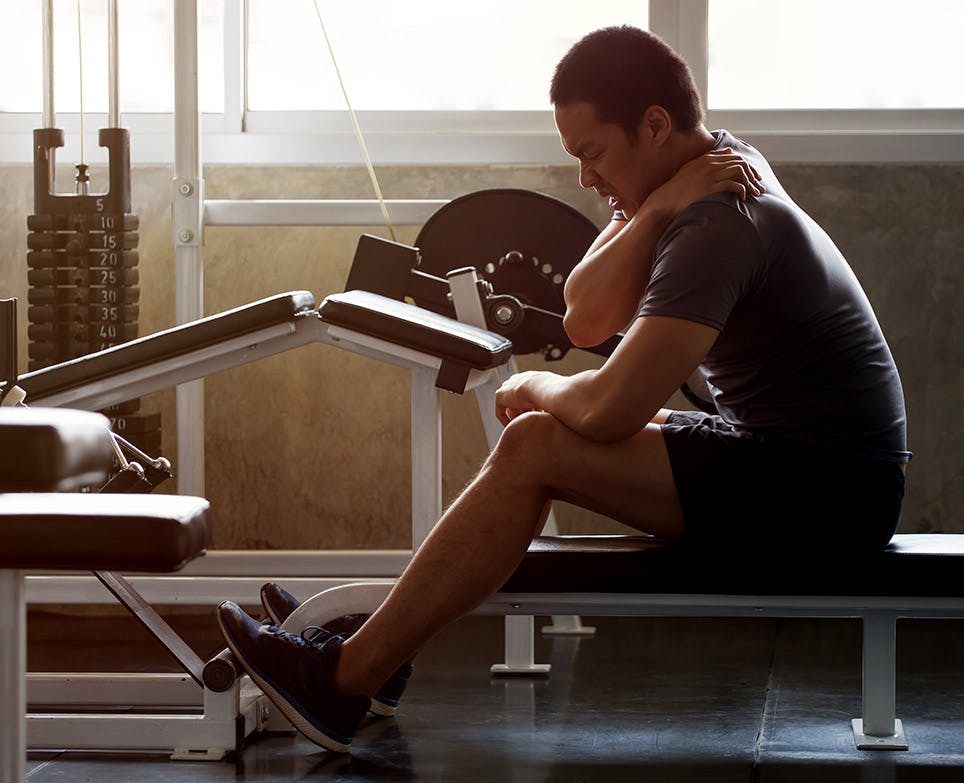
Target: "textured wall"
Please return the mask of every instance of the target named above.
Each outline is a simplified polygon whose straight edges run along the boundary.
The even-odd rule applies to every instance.
[[[404,372],[327,346],[310,346],[208,378],[206,382],[207,493],[216,511],[215,545],[224,548],[389,548],[406,546],[409,534],[408,378]],[[917,455],[909,471],[903,530],[964,530],[964,519],[952,513],[964,501],[961,471],[962,349],[961,336],[962,166],[783,166],[777,170],[791,194],[828,229],[850,260],[874,304],[902,371],[910,418],[910,445]],[[318,298],[342,289],[359,232],[386,233],[377,225],[370,228],[213,228],[206,231],[205,254],[205,310],[212,313],[285,290],[310,289]],[[568,201],[600,223],[606,219],[596,200],[579,191],[571,167],[477,167],[384,168],[379,175],[388,198],[446,198],[488,187],[521,187],[541,190]],[[142,334],[173,325],[174,294],[169,197],[171,173],[168,167],[140,167],[134,170],[133,205],[140,218]],[[367,198],[367,176],[358,167],[306,168],[210,167],[206,172],[207,197]],[[0,296],[20,296],[22,325],[26,320],[25,217],[32,209],[30,168],[4,167],[0,223]],[[445,497],[453,498],[485,456],[484,438],[473,396],[444,398]],[[579,510],[564,508],[559,516],[564,532],[616,531],[622,527]],[[164,453],[175,454],[173,392],[162,392],[144,402],[164,415]],[[594,365],[595,359],[575,352],[555,369],[570,373]],[[400,241],[413,241],[419,228],[408,226],[399,230]],[[539,366],[542,361],[529,359],[522,366]]]

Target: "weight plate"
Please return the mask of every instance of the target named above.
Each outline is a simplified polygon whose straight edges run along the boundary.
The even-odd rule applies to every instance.
[[[563,288],[566,279],[598,235],[599,229],[584,215],[566,203],[541,193],[519,189],[494,189],[475,192],[455,199],[440,209],[425,223],[416,240],[422,258],[419,270],[442,277],[456,268],[472,266],[491,284],[495,293],[513,295],[525,304],[561,314],[565,312]],[[526,334],[524,326],[512,335],[514,354],[542,351],[546,346],[539,344],[538,338]],[[438,311],[438,306],[416,300],[416,304]]]
[[[99,412],[108,417],[121,416],[132,414],[137,412],[140,408],[140,399],[136,399],[116,404],[100,410]]]
[[[139,217],[134,214],[113,213],[107,214],[87,214],[65,215],[37,214],[29,215],[27,219],[27,226],[30,231],[68,230],[83,231],[92,230],[99,231],[116,230],[131,231],[139,228]]]
[[[123,437],[129,437],[132,433],[141,435],[161,430],[161,413],[147,413],[134,415],[109,415],[112,430]]]

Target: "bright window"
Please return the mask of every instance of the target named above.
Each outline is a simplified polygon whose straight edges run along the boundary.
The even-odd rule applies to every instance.
[[[709,0],[708,34],[709,41],[708,107],[719,110],[846,109],[935,109],[964,107],[964,4],[959,0],[813,0],[801,3],[783,0]]]
[[[648,20],[647,0],[608,0],[599,4],[580,0],[487,0],[483,2],[458,2],[454,0],[354,0],[319,0],[319,7],[353,106],[360,110],[548,110],[548,88],[555,64],[575,41],[591,29],[626,22],[645,28]],[[341,110],[344,104],[312,0],[249,0],[248,32],[248,108],[254,111],[289,110]]]
[[[173,3],[169,0],[138,0],[118,3],[120,112],[172,112],[174,103],[173,30]],[[0,71],[7,74],[0,88],[0,112],[41,112],[43,105],[42,68],[43,64],[42,3],[38,0],[3,0],[0,33]],[[80,0],[85,112],[106,112],[108,108],[108,5],[106,0]],[[80,92],[78,44],[78,0],[53,0],[55,112],[79,112]],[[224,0],[200,0],[201,26],[199,32],[199,89],[202,111],[221,112],[224,105],[223,24]]]

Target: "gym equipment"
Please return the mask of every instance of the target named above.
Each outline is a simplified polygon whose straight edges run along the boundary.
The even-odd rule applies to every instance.
[[[157,573],[178,571],[185,563],[203,554],[208,538],[206,522],[207,500],[181,496],[131,496],[75,493],[67,496],[54,491],[102,479],[110,468],[113,454],[108,421],[99,414],[76,411],[14,408],[0,408],[0,437],[5,445],[0,480],[0,651],[0,708],[5,712],[0,727],[0,782],[19,783],[25,779],[26,735],[26,653],[25,570],[63,571],[118,568]],[[79,732],[125,731],[111,715],[86,714],[71,717]],[[142,720],[150,723],[152,731],[162,735],[183,730],[200,719],[189,715],[166,717],[143,715]],[[33,715],[33,725],[48,728],[59,716]],[[230,702],[221,705],[224,720],[233,728]],[[27,483],[32,491],[22,491]]]
[[[562,289],[573,268],[579,263],[600,232],[586,216],[564,202],[541,193],[517,189],[490,189],[464,195],[443,206],[426,222],[415,241],[421,261],[403,291],[418,305],[455,318],[455,314],[444,279],[455,267],[474,267],[485,283],[486,296],[483,303],[486,328],[512,338],[515,355],[541,353],[547,361],[561,360],[572,347],[561,323],[566,310]],[[702,374],[697,370],[681,387],[682,394],[698,409],[715,414],[717,410]],[[372,262],[372,273],[359,275],[358,286],[397,298],[398,279],[387,282],[378,275],[383,256]],[[608,357],[620,341],[619,335],[585,350]],[[357,257],[351,275],[365,259]]]
[[[562,290],[571,270],[577,265],[599,233],[593,222],[566,203],[541,193],[516,189],[491,189],[463,195],[440,209],[425,223],[415,242],[421,261],[408,293],[418,305],[454,317],[454,308],[445,298],[447,286],[431,285],[420,276],[425,273],[443,279],[455,268],[474,267],[481,279],[487,282],[493,295],[487,298],[484,308],[489,329],[512,337],[515,355],[540,352],[548,361],[560,360],[572,346],[563,329],[560,316],[566,311]],[[608,356],[618,343],[618,338],[593,351]]]
[[[315,341],[347,349],[412,370],[413,393],[413,538],[417,546],[441,514],[439,385],[454,387],[457,378],[465,390],[486,387],[486,408],[493,420],[491,397],[504,376],[504,364],[512,353],[509,339],[450,320],[435,313],[359,290],[335,296],[325,314],[319,314],[308,291],[281,295],[21,377],[13,388],[32,402],[87,407],[105,405]],[[31,746],[103,747],[106,739],[116,748],[164,748],[179,758],[215,759],[240,746],[249,733],[266,725],[270,712],[259,692],[244,684],[235,684],[226,694],[199,687],[203,662],[179,653],[176,638],[161,641],[177,657],[186,674],[113,677],[106,673],[29,677],[32,704],[143,704],[145,698],[197,711],[197,720],[176,722],[165,717],[116,716],[97,724],[70,714],[58,719],[29,715],[28,728]],[[394,310],[391,320],[407,334],[403,345],[388,343],[377,329],[361,332],[350,329],[361,311],[382,317]],[[138,615],[150,614],[150,604],[124,581],[99,579]],[[155,622],[147,625],[154,634]]]
[[[108,189],[103,193],[92,193],[81,140],[81,161],[76,166],[75,193],[55,193],[55,151],[64,145],[64,131],[54,126],[52,42],[45,37],[45,96],[44,127],[33,131],[34,214],[27,217],[28,315],[28,369],[37,370],[124,343],[138,336],[139,295],[137,267],[138,217],[131,213],[130,132],[119,126],[116,0],[109,0],[110,51],[109,56],[109,125],[99,131],[99,145],[109,150]],[[138,414],[139,400],[128,400],[123,409],[105,409],[117,432],[123,432],[142,451],[158,450],[161,437],[159,414]],[[44,3],[44,16],[52,24],[52,6]],[[83,105],[81,125],[83,136]]]

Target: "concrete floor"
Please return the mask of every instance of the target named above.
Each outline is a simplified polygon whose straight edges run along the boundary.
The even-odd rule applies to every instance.
[[[28,760],[28,783],[96,781],[284,781],[310,779],[341,781],[489,781],[534,782],[629,781],[803,783],[894,783],[964,781],[964,624],[951,622],[904,622],[898,626],[898,715],[903,719],[911,750],[904,752],[856,751],[849,724],[860,712],[859,624],[847,621],[596,618],[591,623],[599,628],[594,638],[540,637],[537,659],[553,665],[551,678],[537,681],[495,680],[487,670],[501,655],[501,621],[495,618],[466,618],[442,633],[425,648],[397,717],[364,723],[348,756],[329,755],[298,735],[255,736],[237,757],[223,762],[172,762],[163,757],[69,752],[31,753]],[[30,612],[30,670],[133,668],[146,671],[169,668],[125,618],[75,620],[44,612]],[[219,648],[212,616],[180,616],[171,620],[203,657]]]

